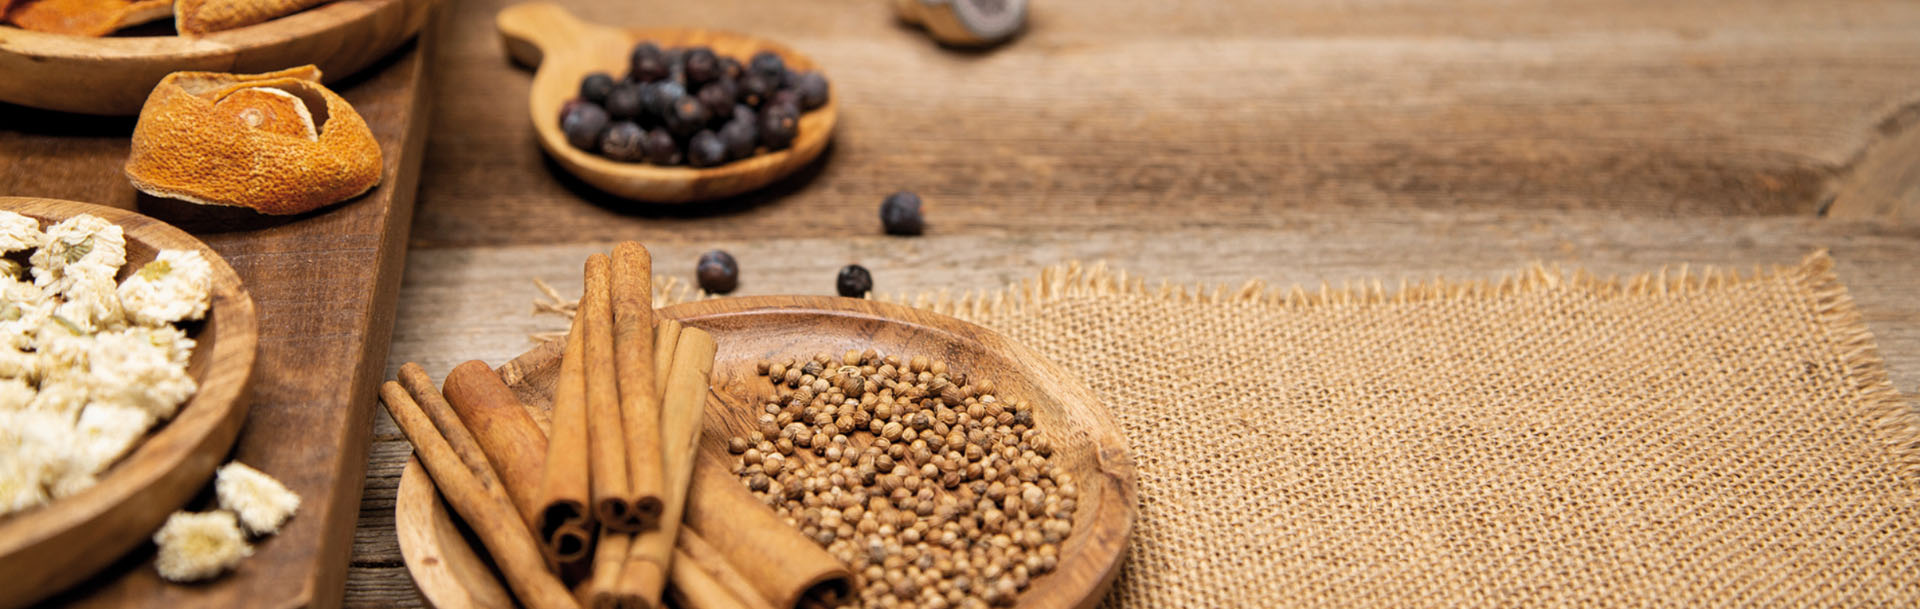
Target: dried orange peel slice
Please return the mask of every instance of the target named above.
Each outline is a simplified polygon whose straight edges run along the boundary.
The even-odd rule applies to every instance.
[[[276,215],[301,213],[343,201],[364,193],[380,182],[383,167],[380,146],[363,120],[345,100],[319,83],[320,71],[311,65],[272,73],[245,75],[205,72],[176,72],[164,78],[146,100],[132,138],[132,153],[124,170],[135,188],[148,194],[206,205],[236,206]]]
[[[174,11],[177,30],[184,35],[200,35],[252,25],[295,13],[325,3],[330,0],[179,0]]]
[[[123,28],[165,18],[173,14],[173,0],[25,0],[15,2],[8,8],[8,0],[0,0],[0,13],[15,25],[27,30],[81,36],[101,37]]]

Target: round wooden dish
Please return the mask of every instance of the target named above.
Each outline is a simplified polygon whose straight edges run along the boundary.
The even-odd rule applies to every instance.
[[[129,454],[102,474],[96,486],[43,507],[0,518],[0,608],[22,607],[74,584],[146,541],[168,516],[202,490],[233,444],[250,404],[246,401],[256,349],[256,319],[252,301],[235,273],[220,256],[192,236],[152,218],[116,208],[67,201],[20,197],[0,197],[0,208],[40,219],[45,226],[81,213],[96,215],[123,227],[127,241],[127,264],[119,275],[122,280],[154,258],[161,249],[198,250],[213,266],[212,304],[205,320],[187,327],[197,343],[187,368],[199,388],[173,419],[162,424]]]
[[[0,28],[0,101],[51,110],[98,115],[136,115],[154,86],[167,74],[177,71],[260,73],[311,64],[319,66],[328,82],[349,76],[387,54],[418,32],[437,0],[338,0],[308,10],[259,24],[200,37],[178,36],[114,36],[91,38],[29,31],[2,25]]]
[[[1098,604],[1114,578],[1135,519],[1136,473],[1115,420],[1078,379],[1029,349],[981,327],[945,316],[901,306],[847,298],[774,296],[701,301],[662,309],[661,314],[713,332],[719,346],[702,442],[702,458],[733,459],[724,447],[728,437],[749,430],[770,387],[753,372],[759,358],[807,358],[818,352],[836,353],[868,348],[903,357],[918,354],[944,359],[958,372],[995,381],[999,395],[1031,401],[1041,430],[1057,448],[1054,456],[1079,484],[1083,494],[1056,572],[1035,579],[1015,606],[1022,609],[1090,608]],[[405,562],[426,599],[440,609],[510,606],[511,598],[456,525],[420,464],[411,461],[403,474],[396,506],[396,526]],[[561,348],[556,342],[528,352],[500,368],[503,377],[530,408],[549,409]]]
[[[796,139],[788,149],[753,156],[712,168],[668,167],[614,161],[570,146],[559,126],[561,106],[577,95],[582,78],[598,70],[620,77],[625,74],[632,46],[644,40],[664,46],[706,45],[719,54],[744,60],[759,51],[771,51],[781,56],[789,67],[802,72],[820,69],[809,58],[774,42],[729,32],[695,29],[623,29],[587,24],[555,4],[533,3],[512,6],[498,13],[496,23],[510,55],[521,64],[537,67],[529,98],[530,115],[542,147],[565,169],[594,187],[624,198],[659,203],[682,203],[731,196],[757,189],[790,174],[817,158],[829,141],[837,116],[837,95],[830,95],[826,105],[802,114]]]

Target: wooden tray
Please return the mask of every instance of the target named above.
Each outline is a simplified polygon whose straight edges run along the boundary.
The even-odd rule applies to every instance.
[[[230,457],[274,473],[304,500],[299,511],[278,535],[261,541],[237,571],[210,582],[186,586],[163,582],[153,570],[151,544],[143,544],[94,576],[46,602],[47,606],[104,608],[137,607],[336,607],[341,604],[365,474],[375,390],[383,377],[426,130],[430,122],[424,48],[430,47],[435,27],[427,27],[418,44],[410,43],[335,87],[365,119],[383,149],[384,177],[379,187],[357,199],[296,217],[265,217],[243,210],[194,206],[137,196],[122,173],[134,120],[80,116],[0,105],[0,188],[0,193],[84,200],[142,212],[195,234],[229,262],[253,296],[259,318],[259,347],[253,374],[253,402]]]
[[[496,22],[508,52],[517,62],[538,68],[529,92],[529,111],[542,147],[566,170],[595,187],[620,197],[656,203],[683,203],[733,196],[766,186],[806,166],[824,152],[837,120],[838,94],[831,94],[826,104],[801,116],[797,136],[790,147],[708,168],[666,167],[615,161],[572,147],[558,125],[563,103],[577,96],[581,79],[598,70],[620,77],[626,73],[630,51],[640,41],[652,41],[663,47],[705,45],[717,53],[745,61],[760,50],[779,54],[792,70],[809,71],[820,69],[811,59],[778,43],[740,34],[713,30],[674,28],[623,29],[584,23],[560,6],[548,3],[528,3],[509,7],[498,14]]]
[[[699,301],[663,309],[660,314],[712,331],[719,345],[702,444],[702,458],[732,460],[724,445],[729,437],[750,431],[769,386],[754,374],[754,365],[760,358],[803,357],[871,347],[885,354],[924,354],[946,360],[957,371],[994,381],[1002,395],[1031,401],[1040,430],[1058,447],[1054,455],[1082,489],[1071,535],[1061,550],[1058,571],[1038,578],[1019,598],[1018,609],[1090,608],[1099,603],[1115,576],[1136,516],[1136,473],[1116,422],[1080,380],[1028,349],[982,327],[918,309],[858,299],[823,297],[770,296]],[[502,607],[500,600],[511,598],[462,533],[434,490],[431,479],[416,461],[410,461],[403,475],[396,507],[396,528],[405,560],[424,597],[437,608]],[[530,408],[550,408],[561,344],[549,342],[500,367],[503,377]]]
[[[58,111],[103,115],[136,115],[152,89],[166,74],[181,70],[258,73],[311,64],[319,66],[327,83],[347,77],[386,55],[419,32],[436,0],[338,0],[312,9],[256,25],[199,37],[173,36],[114,36],[94,38],[28,31],[5,25],[0,28],[0,101]]]
[[[164,249],[200,251],[213,267],[213,293],[207,317],[191,335],[197,343],[187,369],[199,388],[173,419],[162,424],[129,455],[104,473],[95,486],[49,505],[8,517],[0,516],[0,586],[0,609],[24,606],[79,581],[147,539],[169,515],[202,489],[233,443],[248,410],[247,387],[252,374],[257,341],[255,312],[252,300],[231,267],[200,240],[152,218],[118,209],[76,202],[36,198],[0,197],[0,208],[42,220],[43,227],[82,213],[101,217],[122,227],[127,240],[127,260],[117,280],[125,280]]]

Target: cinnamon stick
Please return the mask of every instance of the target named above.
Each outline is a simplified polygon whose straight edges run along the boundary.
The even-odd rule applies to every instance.
[[[714,459],[699,459],[688,492],[683,524],[721,552],[762,595],[776,607],[786,609],[794,608],[803,599],[823,600],[830,606],[851,592],[851,574],[848,568],[830,553],[783,520],[770,508],[753,496],[739,480]],[[781,557],[774,561],[765,557]]]
[[[634,534],[609,530],[603,527],[593,559],[589,578],[583,583],[580,598],[583,606],[592,609],[650,609],[637,595],[624,592],[618,589],[618,582],[626,556],[634,539]]]
[[[442,391],[459,419],[474,436],[530,530],[539,526],[539,490],[547,452],[547,440],[527,410],[491,366],[479,360],[472,360],[454,367],[443,380]]]
[[[541,508],[539,527],[536,531],[550,557],[573,555],[572,548],[584,546],[592,540],[584,535],[591,528],[592,514],[587,508],[590,492],[590,472],[587,449],[589,443],[585,393],[585,366],[583,317],[576,315],[567,337],[554,394],[547,454],[543,470],[539,495]],[[581,537],[575,538],[568,531],[580,533]]]
[[[635,530],[653,526],[659,519],[662,506],[662,478],[660,442],[660,407],[656,384],[650,254],[640,244],[629,241],[616,245],[612,259],[612,300],[614,363],[617,371],[619,403],[624,424],[631,511]]]
[[[697,328],[683,327],[677,341],[662,407],[662,461],[665,477],[663,516],[659,527],[639,534],[632,545],[617,589],[643,598],[649,607],[658,606],[676,543],[699,437],[716,347],[711,335]]]
[[[627,468],[627,446],[619,399],[610,303],[610,260],[605,254],[594,254],[587,260],[585,274],[585,291],[576,316],[584,320],[585,385],[588,425],[588,445],[593,514],[603,528],[629,532],[638,530],[637,522],[631,516],[632,509]]]
[[[679,533],[670,572],[671,587],[667,591],[676,606],[686,609],[775,609],[721,553],[692,530],[683,528]]]
[[[438,393],[429,384],[422,396],[429,406],[421,406],[400,383],[389,381],[381,387],[382,402],[414,447],[416,453],[445,498],[481,540],[521,604],[531,609],[573,609],[579,606],[547,565],[537,541],[526,527],[491,468],[471,466],[486,461],[472,436],[458,424],[457,414],[431,411],[445,405],[434,403]],[[448,428],[437,428],[435,420],[452,421]]]
[[[635,534],[603,529],[600,539],[601,546],[594,557],[591,576],[584,582],[580,594],[584,605],[598,609],[625,608],[650,609],[638,592],[620,587],[621,576]],[[670,368],[680,331],[679,323],[663,319],[653,333],[653,360],[662,368]],[[667,374],[662,370],[657,377],[665,380]]]

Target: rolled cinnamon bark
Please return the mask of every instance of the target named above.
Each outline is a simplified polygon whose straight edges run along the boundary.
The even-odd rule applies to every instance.
[[[548,569],[540,547],[504,491],[503,485],[490,468],[472,466],[486,461],[476,442],[460,424],[453,412],[433,413],[427,408],[439,408],[442,404],[422,406],[400,383],[389,381],[381,387],[381,398],[393,419],[414,446],[416,453],[443,496],[480,539],[522,606],[532,609],[577,609],[578,605],[557,577]],[[436,426],[435,419],[450,420],[454,425],[443,429]],[[424,397],[437,396],[430,384]]]
[[[650,608],[635,589],[620,587],[621,578],[635,534],[607,530],[603,529],[599,542],[601,546],[595,554],[589,578],[583,582],[580,594],[583,605],[594,608],[633,607],[640,609]],[[680,331],[680,324],[671,320],[662,320],[653,333],[653,359],[660,368],[670,368]],[[660,370],[657,378],[666,379],[667,371]]]
[[[659,527],[641,533],[632,545],[617,589],[628,595],[638,595],[651,607],[658,606],[676,543],[699,437],[716,347],[711,335],[696,328],[682,327],[679,334],[670,371],[666,378],[666,393],[662,405],[662,443],[665,480],[663,515]]]
[[[675,601],[675,605],[684,609],[775,609],[772,604],[760,595],[737,569],[719,552],[692,530],[683,528],[677,535],[677,544],[670,570],[668,595]]]
[[[640,244],[629,241],[616,245],[612,259],[612,300],[614,363],[617,371],[619,402],[624,424],[631,512],[635,530],[654,526],[660,518],[662,505],[662,480],[659,394],[656,387],[650,254]]]
[[[591,495],[588,449],[589,441],[585,394],[585,364],[583,319],[577,314],[567,337],[554,394],[547,454],[543,470],[540,490],[540,523],[536,533],[542,541],[548,556],[558,562],[558,557],[579,554],[592,539],[583,535],[591,531],[592,513],[586,508]]]
[[[546,458],[547,440],[528,411],[494,370],[482,361],[472,360],[454,367],[443,380],[442,391],[458,418],[474,436],[531,531],[539,525],[541,478]]]
[[[633,519],[627,467],[627,445],[619,398],[612,326],[610,258],[603,254],[594,254],[587,260],[585,274],[585,292],[576,315],[584,321],[585,386],[588,422],[590,479],[594,516],[603,528],[629,532],[638,530],[638,522]]]
[[[699,535],[727,559],[757,591],[776,608],[791,609],[807,598],[822,600],[829,606],[851,593],[851,574],[846,565],[783,520],[770,508],[758,500],[722,465],[710,459],[698,459],[688,492],[684,516],[684,525]]]

